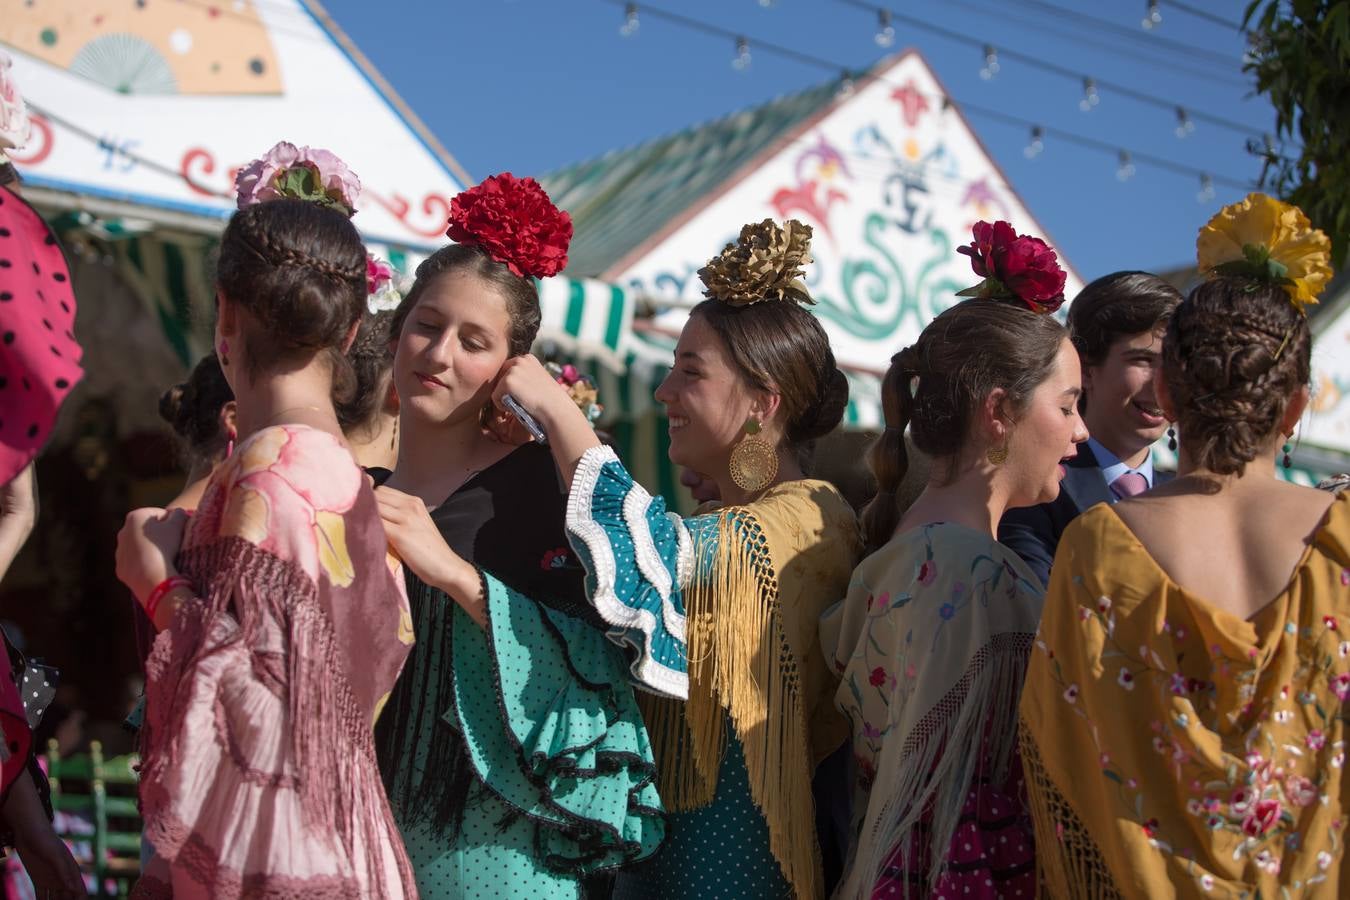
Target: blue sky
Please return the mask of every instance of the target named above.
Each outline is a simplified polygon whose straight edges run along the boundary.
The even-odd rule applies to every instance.
[[[748,36],[752,63],[744,72],[733,69],[734,43],[640,13],[637,34],[623,38],[623,5],[601,0],[323,0],[332,16],[476,179],[501,170],[537,174],[618,149],[836,78],[837,73],[755,49],[756,38],[860,70],[909,45],[922,52],[957,101],[976,104],[1109,144],[1108,150],[1086,149],[1049,136],[1035,160],[1024,156],[1030,129],[973,114],[968,117],[1024,200],[1086,279],[1122,268],[1165,269],[1191,262],[1196,231],[1218,207],[1244,196],[1245,190],[1216,181],[1213,200],[1199,201],[1199,175],[1168,172],[1137,158],[1146,153],[1227,178],[1254,182],[1261,169],[1242,135],[1194,117],[1194,131],[1178,139],[1175,106],[1249,125],[1253,136],[1273,130],[1274,113],[1240,69],[1244,42],[1236,28],[1246,4],[1240,0],[1192,0],[1182,5],[1232,23],[1229,28],[1161,0],[1162,22],[1149,32],[1140,27],[1147,0],[1087,4],[1066,0],[907,0],[888,4],[899,13],[1003,48],[996,77],[982,79],[983,50],[897,22],[894,45],[886,50],[876,44],[877,13],[841,0],[663,0],[655,6]],[[1071,78],[1045,72],[1007,57],[1016,51],[1075,72]],[[1079,109],[1085,75],[1097,79],[1100,102],[1089,113]],[[1164,109],[1122,95],[1101,83],[1113,82],[1166,101]],[[1135,150],[1133,178],[1120,181],[1116,148]]]

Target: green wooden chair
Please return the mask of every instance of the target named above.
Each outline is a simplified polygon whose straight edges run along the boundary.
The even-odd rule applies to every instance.
[[[100,741],[91,741],[89,753],[61,758],[55,740],[49,742],[47,758],[53,809],[81,817],[92,825],[92,833],[58,827],[57,835],[73,843],[89,843],[92,859],[81,862],[81,868],[94,876],[98,896],[126,897],[140,872],[141,822],[136,798],[138,757],[134,754],[104,760]]]

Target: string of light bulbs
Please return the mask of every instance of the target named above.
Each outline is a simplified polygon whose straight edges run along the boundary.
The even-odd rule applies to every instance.
[[[1064,129],[1047,127],[1033,120],[998,110],[944,96],[920,93],[928,100],[983,117],[1028,129],[1030,139],[1023,151],[1027,158],[1034,159],[1044,152],[1047,137],[1109,154],[1117,160],[1116,177],[1126,181],[1136,173],[1135,161],[1196,179],[1200,186],[1196,199],[1203,203],[1213,198],[1216,183],[1246,191],[1255,187],[1254,181],[1214,173],[1151,153],[1131,149]],[[753,48],[838,74],[838,93],[850,95],[856,86],[857,73],[832,61],[771,42],[752,39],[743,34],[658,7],[619,0],[601,0],[606,3],[624,7],[624,17],[619,30],[623,37],[633,37],[639,32],[642,13],[712,36],[734,41],[733,68],[742,72],[750,67]],[[1187,110],[1175,106],[1178,133],[1193,131],[1195,126]],[[1095,86],[1089,79],[1084,84],[1084,103],[1095,94]],[[902,86],[874,75],[869,77],[898,88]],[[1268,134],[1264,139],[1269,147]]]
[[[890,8],[861,0],[839,0],[847,5],[874,13],[878,19],[874,41],[883,48],[892,46],[895,42],[897,22],[957,42],[981,49],[983,63],[979,74],[986,80],[992,80],[1000,70],[1000,56],[1082,84],[1088,105],[1085,109],[1095,108],[1099,101],[1088,99],[1091,95],[1099,98],[1098,89],[1102,88],[1144,104],[1175,112],[1188,123],[1177,134],[1184,138],[1194,131],[1194,122],[1198,120],[1251,138],[1260,136],[1260,131],[1251,125],[1201,111],[1192,111],[1174,101],[1114,81],[1097,78],[1043,59],[1038,56],[1003,47],[963,33],[899,13]]]
[[[1251,81],[1233,72],[1230,61],[1221,68],[1199,69],[1183,63],[1182,59],[1189,60],[1190,56],[1172,52],[1152,41],[1142,45],[1116,43],[1094,36],[1095,28],[1087,26],[1084,32],[1071,32],[1064,30],[1059,26],[1073,27],[1059,16],[1050,14],[1047,21],[1026,18],[1004,0],[990,0],[984,4],[977,0],[945,0],[947,5],[967,9],[981,16],[997,16],[1000,22],[1015,24],[1034,31],[1041,36],[1051,36],[1071,42],[1077,46],[1101,49],[1119,57],[1142,62],[1152,67],[1168,69],[1193,79],[1205,80],[1231,87],[1248,88]],[[1034,14],[1040,8],[1032,7],[1025,11]]]

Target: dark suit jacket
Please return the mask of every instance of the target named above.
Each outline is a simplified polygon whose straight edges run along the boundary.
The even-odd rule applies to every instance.
[[[1100,502],[1115,503],[1115,498],[1104,478],[1101,467],[1087,442],[1079,443],[1077,457],[1066,465],[1067,474],[1061,483],[1060,495],[1052,502],[1035,506],[1008,510],[1000,522],[998,540],[1017,553],[1044,583],[1048,584],[1050,569],[1063,531],[1077,515]],[[1166,482],[1173,475],[1155,470],[1154,485]]]

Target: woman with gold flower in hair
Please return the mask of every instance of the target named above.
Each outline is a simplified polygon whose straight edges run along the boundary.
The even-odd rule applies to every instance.
[[[1022,740],[1043,885],[1053,897],[1340,897],[1346,892],[1345,817],[1350,811],[1350,784],[1343,778],[1346,732],[1343,704],[1350,691],[1350,645],[1341,625],[1350,621],[1350,500],[1284,482],[1274,472],[1309,398],[1311,338],[1306,312],[1330,277],[1328,241],[1297,208],[1257,193],[1221,211],[1199,234],[1199,266],[1209,276],[1175,311],[1164,340],[1157,398],[1177,426],[1180,460],[1176,479],[1136,498],[1089,510],[1066,530],[1058,551],[1021,704]]]
[[[682,520],[636,484],[611,451],[601,445],[577,408],[536,361],[526,356],[507,363],[493,396],[509,394],[540,421],[570,489],[567,524],[571,544],[587,566],[587,594],[617,642],[630,649],[633,679],[656,698],[645,698],[644,713],[657,753],[659,791],[671,815],[666,845],[651,864],[618,876],[616,897],[823,897],[824,885],[810,789],[815,766],[846,739],[846,727],[829,701],[834,681],[819,651],[817,616],[843,594],[860,549],[855,520],[847,502],[830,484],[805,477],[802,451],[839,425],[848,391],[819,321],[802,305],[812,301],[799,277],[809,258],[809,226],[768,221],[743,228],[739,239],[700,271],[708,299],[694,308],[678,342],[674,367],[655,394],[670,418],[670,459],[715,479],[723,505],[713,512]]]

